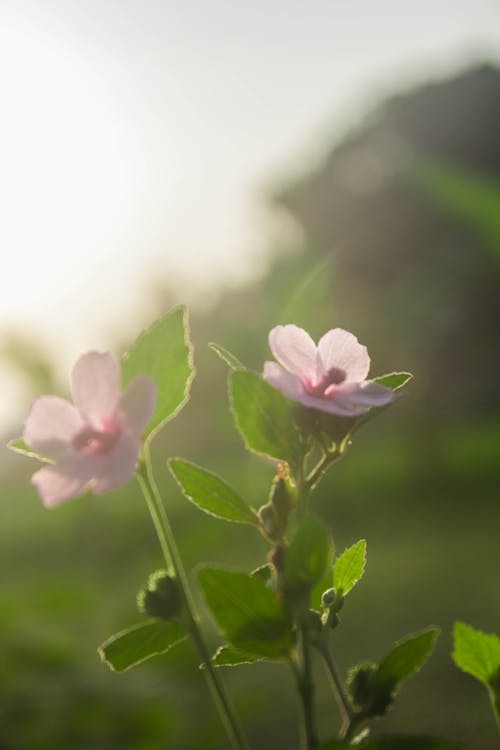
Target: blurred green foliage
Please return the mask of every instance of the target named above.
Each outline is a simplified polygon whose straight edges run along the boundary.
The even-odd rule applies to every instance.
[[[274,467],[246,451],[228,410],[226,365],[207,345],[214,340],[258,372],[268,355],[266,336],[273,324],[293,322],[309,329],[314,337],[338,325],[354,331],[373,355],[372,375],[404,368],[416,375],[400,402],[357,434],[346,458],[334,466],[314,498],[316,511],[333,533],[337,550],[346,548],[362,537],[368,540],[369,554],[365,576],[353,592],[335,634],[338,663],[344,674],[355,663],[373,660],[403,634],[435,623],[443,633],[425,671],[405,688],[391,715],[379,721],[375,731],[431,733],[484,750],[495,748],[495,726],[479,687],[457,670],[450,659],[452,621],[473,622],[487,632],[498,632],[499,506],[500,396],[499,386],[500,240],[494,229],[497,184],[484,165],[495,164],[500,179],[499,141],[485,136],[485,110],[498,111],[491,78],[499,92],[497,72],[424,88],[391,101],[358,132],[337,147],[321,169],[279,199],[305,228],[305,251],[275,260],[265,278],[247,288],[225,294],[213,311],[192,318],[197,373],[190,403],[152,444],[158,478],[188,569],[195,571],[199,561],[251,570],[264,561],[266,543],[251,526],[224,523],[205,514],[183,498],[166,465],[167,456],[182,456],[224,477],[254,508],[266,503]],[[27,459],[4,452],[0,524],[3,582],[1,599],[0,748],[8,750],[76,750],[221,749],[225,740],[189,643],[121,675],[111,673],[99,660],[96,647],[112,634],[139,621],[134,594],[162,560],[141,494],[134,484],[101,498],[88,495],[53,511],[44,510],[28,482],[32,469]],[[283,665],[258,663],[224,671],[238,711],[255,747],[297,747],[294,688]],[[357,190],[343,181],[350,157],[366,167],[366,148],[385,166],[376,188],[369,169]],[[318,704],[323,737],[333,735],[335,708],[321,672]],[[36,388],[51,390],[54,378],[46,363],[36,367]],[[481,128],[459,117],[456,110],[482,114]],[[414,166],[425,159],[425,174],[415,180]],[[214,627],[210,634],[213,649],[222,642]],[[440,111],[446,103],[454,122]]]

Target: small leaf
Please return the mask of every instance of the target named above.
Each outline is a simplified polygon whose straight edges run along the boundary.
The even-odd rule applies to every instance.
[[[174,623],[155,620],[149,620],[122,631],[112,636],[99,647],[98,652],[101,658],[112,670],[120,672],[127,670],[156,655],[164,653],[187,637],[183,628],[179,625]]]
[[[169,460],[169,468],[187,499],[209,514],[222,519],[235,522],[258,524],[257,516],[239,495],[226,483],[216,475],[190,462],[177,458]]]
[[[500,676],[500,639],[494,634],[487,634],[461,622],[456,622],[454,626],[454,649],[452,657],[456,665],[465,672],[471,675],[484,684],[500,692],[500,685],[496,685]]]
[[[280,658],[288,655],[293,645],[293,634],[290,621],[283,604],[275,592],[268,588],[261,579],[243,573],[207,568],[199,572],[199,580],[209,607],[214,617],[230,644],[239,650],[263,657]]]
[[[322,523],[313,516],[308,516],[297,529],[286,552],[283,576],[286,595],[293,598],[301,598],[309,595],[315,586],[321,579],[332,558],[332,546],[329,533]]]
[[[220,345],[214,342],[210,342],[208,345],[232,370],[246,370],[245,366],[241,362],[241,361],[226,349]]]
[[[293,404],[284,397],[278,390],[267,383],[257,374],[247,371],[239,370],[230,374],[230,397],[236,425],[248,448],[253,451],[295,465],[304,451],[293,414]]]
[[[22,438],[10,440],[7,444],[7,447],[13,451],[20,454],[25,456],[31,458],[47,463],[53,463],[53,461],[35,451],[30,448]]]
[[[236,666],[242,664],[252,663],[256,661],[261,661],[262,657],[242,651],[231,646],[225,645],[219,647],[212,658],[212,662],[216,667],[229,666]]]
[[[379,665],[376,674],[377,683],[382,684],[393,685],[393,691],[413,674],[420,669],[432,651],[439,632],[437,628],[431,627],[417,634],[412,635],[397,643]]]
[[[188,399],[191,382],[194,375],[192,360],[192,349],[189,339],[187,312],[184,307],[176,307],[164,317],[157,321],[137,338],[129,351],[123,355],[123,384],[127,385],[136,375],[145,374],[154,379],[158,389],[158,395],[155,413],[146,428],[145,434],[151,439],[155,432],[177,413]]]
[[[413,377],[412,373],[405,372],[393,372],[378,377],[374,379],[374,383],[375,382],[386,387],[390,388],[394,391],[398,390],[408,383]]]
[[[339,594],[346,595],[361,578],[364,572],[366,561],[366,541],[362,539],[346,550],[339,556],[335,562],[333,570],[333,585]]]

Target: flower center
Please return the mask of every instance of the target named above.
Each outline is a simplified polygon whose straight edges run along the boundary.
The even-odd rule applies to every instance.
[[[73,446],[77,451],[81,451],[90,455],[104,455],[110,452],[114,446],[120,434],[120,430],[118,425],[113,419],[104,419],[100,430],[90,426],[87,426],[78,433],[73,440]]]
[[[340,368],[332,367],[318,383],[313,383],[307,380],[304,384],[307,392],[311,395],[318,397],[326,397],[330,395],[333,386],[339,385],[345,381],[346,377],[346,372]]]

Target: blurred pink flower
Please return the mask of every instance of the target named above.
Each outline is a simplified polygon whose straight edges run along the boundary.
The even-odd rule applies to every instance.
[[[368,411],[370,407],[386,405],[395,397],[392,390],[366,378],[369,372],[370,360],[366,347],[360,344],[354,335],[340,328],[330,330],[320,340],[317,346],[306,331],[294,325],[280,325],[270,330],[269,345],[277,362],[265,362],[263,375],[266,381],[278,389],[288,398],[299,402],[306,406],[340,416],[355,417]]]
[[[37,489],[45,506],[54,506],[79,495],[89,487],[99,495],[125,483],[134,475],[141,446],[140,434],[154,412],[157,390],[154,381],[144,374],[133,379],[120,396],[120,365],[111,353],[88,352],[79,358],[72,372],[72,395],[74,404],[55,396],[42,396],[34,402],[25,424],[23,439],[34,450],[54,462],[35,472],[31,480]]]

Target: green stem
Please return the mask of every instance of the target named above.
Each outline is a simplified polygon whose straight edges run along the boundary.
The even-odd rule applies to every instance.
[[[206,677],[216,706],[234,750],[248,750],[248,746],[237,721],[224,686],[211,661],[210,654],[206,645],[200,628],[199,619],[190,589],[189,583],[162,500],[153,475],[149,450],[145,446],[144,451],[144,462],[140,466],[137,472],[137,477],[145,498],[153,521],[167,566],[173,569],[180,588],[190,634],[204,664]]]
[[[303,720],[303,745],[306,750],[315,750],[319,744],[314,712],[314,686],[312,676],[312,668],[310,634],[307,619],[307,613],[303,614],[299,627],[300,638],[299,645],[299,669],[297,673],[297,684],[302,706]]]
[[[490,687],[488,691],[489,692],[492,708],[496,722],[498,730],[500,734],[500,692],[495,691]]]
[[[333,657],[325,640],[323,638],[319,645],[319,650],[322,655],[329,674],[331,678],[335,696],[341,717],[341,726],[339,736],[345,739],[353,718],[353,711],[348,697],[345,690],[337,668]]]

